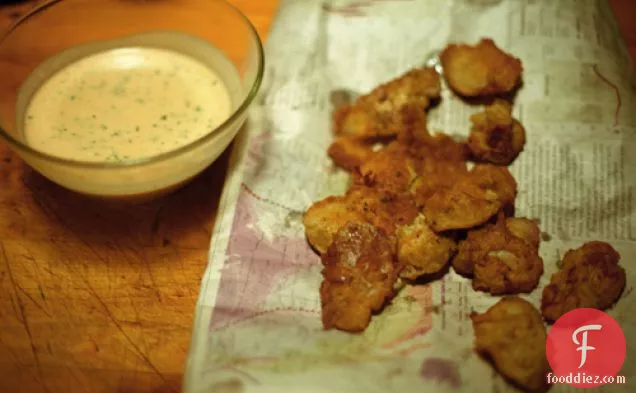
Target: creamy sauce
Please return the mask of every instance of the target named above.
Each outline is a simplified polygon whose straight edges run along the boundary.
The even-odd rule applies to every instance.
[[[228,89],[214,70],[193,58],[171,50],[145,47],[128,47],[99,52],[75,61],[54,74],[41,85],[29,102],[24,117],[24,135],[27,143],[35,149],[56,156],[73,160],[101,162],[122,162],[150,157],[181,147],[203,136],[228,119],[232,111],[232,102]]]

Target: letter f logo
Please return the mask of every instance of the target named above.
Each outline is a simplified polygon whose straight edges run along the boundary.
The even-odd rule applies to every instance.
[[[577,348],[577,351],[581,351],[581,362],[578,368],[581,368],[585,364],[586,360],[586,355],[588,350],[594,350],[597,348],[587,345],[588,340],[588,330],[601,330],[602,325],[586,325],[582,326],[575,330],[572,336],[572,341],[576,344],[581,346]],[[582,332],[582,341],[578,342],[577,335]]]

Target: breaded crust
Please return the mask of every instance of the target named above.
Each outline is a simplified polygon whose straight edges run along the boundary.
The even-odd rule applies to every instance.
[[[361,332],[368,326],[372,313],[379,311],[394,295],[394,287],[399,271],[399,266],[395,258],[394,245],[384,232],[366,223],[351,222],[338,231],[333,242],[322,257],[324,267],[322,274],[324,278],[320,290],[322,309],[322,321],[325,329],[337,329],[350,332]]]
[[[549,387],[546,382],[546,376],[551,369],[546,356],[546,347],[547,333],[540,314],[536,308],[527,301],[515,296],[503,298],[484,313],[471,315],[475,339],[474,343],[476,351],[490,360],[497,371],[504,377],[523,389],[530,392],[546,392]]]
[[[510,294],[531,292],[536,287],[543,272],[543,261],[538,252],[540,231],[537,225],[534,221],[524,218],[507,218],[500,216],[499,220],[480,229],[469,231],[467,238],[460,243],[457,255],[453,258],[452,265],[458,273],[467,276],[473,276],[473,288],[493,294]]]
[[[490,39],[482,39],[477,45],[473,46],[462,44],[452,44],[446,47],[440,54],[440,59],[443,69],[444,77],[450,88],[458,94],[465,97],[477,97],[508,94],[521,83],[521,76],[523,69],[521,61],[517,58],[503,51]]]
[[[355,103],[338,108],[333,115],[334,133],[339,136],[348,136],[370,140],[378,138],[396,137],[404,127],[412,118],[403,116],[402,108],[423,112],[431,105],[431,101],[439,98],[441,90],[440,78],[433,68],[417,68],[409,71],[395,79],[377,87],[367,94],[360,96]]]
[[[580,248],[567,251],[563,258],[562,268],[551,277],[550,284],[545,287],[542,295],[541,310],[544,317],[547,321],[554,321],[564,314],[577,308],[592,308],[604,310],[612,306],[620,297],[626,285],[626,277],[625,270],[619,265],[620,255],[610,244],[598,241],[584,243]]]
[[[303,219],[306,237],[311,246],[322,255],[332,242],[334,236],[338,230],[350,221],[357,222],[364,222],[366,217],[349,207],[345,198],[340,196],[331,196],[314,203],[305,213]]]
[[[339,137],[334,140],[328,149],[327,153],[335,165],[347,171],[354,171],[373,157],[374,153],[371,145],[367,144],[362,141],[352,137]]]
[[[404,266],[400,274],[402,278],[413,280],[425,275],[432,275],[441,272],[448,264],[456,249],[456,243],[452,238],[439,235],[434,232],[428,225],[424,216],[420,215],[409,225],[402,226],[397,230],[398,246],[398,259],[400,264]]]
[[[492,104],[486,107],[484,111],[471,116],[470,120],[473,125],[468,138],[468,145],[475,160],[483,162],[488,162],[499,165],[510,165],[518,155],[522,151],[526,141],[525,129],[516,119],[512,118],[511,111],[511,105],[507,102],[503,100],[495,100]]]

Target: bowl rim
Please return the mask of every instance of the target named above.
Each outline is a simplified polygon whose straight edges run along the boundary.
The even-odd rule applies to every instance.
[[[135,168],[156,163],[170,159],[188,152],[208,141],[216,135],[226,129],[246,112],[256,97],[263,80],[265,64],[265,55],[262,41],[255,27],[245,14],[232,4],[225,0],[212,0],[218,3],[222,3],[232,11],[236,13],[245,24],[255,39],[258,61],[258,67],[255,79],[246,96],[241,103],[224,122],[204,135],[176,149],[159,154],[134,160],[119,162],[109,162],[74,160],[52,155],[35,149],[13,137],[0,126],[0,136],[19,151],[24,151],[41,159],[79,168],[87,168],[104,169],[113,168],[120,169]],[[32,16],[55,4],[66,0],[48,0],[36,5],[10,25],[4,32],[0,33],[0,45],[13,30]]]

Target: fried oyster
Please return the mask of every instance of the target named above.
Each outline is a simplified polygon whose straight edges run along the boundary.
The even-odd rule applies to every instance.
[[[327,151],[328,155],[336,166],[348,171],[352,171],[358,168],[373,157],[374,153],[372,146],[359,139],[347,136],[336,138]]]
[[[509,213],[514,211],[515,200],[518,192],[517,187],[517,183],[507,167],[503,167],[489,164],[476,164],[471,173],[476,184],[483,189],[489,190],[495,193],[502,205],[502,209],[507,215],[513,215]]]
[[[551,277],[550,284],[545,287],[542,294],[541,310],[544,317],[547,321],[554,321],[566,313],[577,308],[595,308],[601,310],[609,308],[619,299],[626,284],[626,277],[625,270],[619,265],[620,255],[612,246],[607,243],[598,241],[584,243],[580,248],[567,251],[563,258],[562,268]]]
[[[365,221],[365,217],[357,211],[350,208],[345,197],[339,196],[331,196],[314,203],[305,213],[303,219],[304,226],[307,239],[310,244],[318,253],[323,254],[331,244],[335,235],[339,229],[351,221]]]
[[[466,97],[475,97],[507,94],[516,88],[521,82],[521,75],[523,70],[521,61],[499,49],[491,39],[482,39],[477,45],[473,46],[462,44],[452,44],[446,47],[439,56],[443,69],[444,78],[451,89],[460,95]]]
[[[506,167],[496,167],[489,165],[476,165],[473,170],[453,181],[449,187],[439,187],[433,190],[431,195],[424,203],[424,213],[432,229],[438,232],[450,230],[469,229],[484,224],[501,210],[507,206],[514,203],[517,191],[516,182]]]
[[[407,120],[403,115],[402,109],[406,107],[416,108],[423,113],[431,105],[431,101],[438,99],[440,95],[441,87],[439,76],[433,68],[421,68],[412,70],[397,78],[374,89],[369,93],[358,98],[354,103],[340,107],[333,113],[334,133],[339,136],[347,136],[371,140],[379,138],[394,137],[398,135]]]
[[[468,229],[483,224],[498,212],[502,206],[501,202],[494,193],[481,188],[469,179],[462,179],[449,187],[435,190],[430,197],[424,203],[424,213],[431,228],[438,233],[450,230]]]
[[[364,331],[374,312],[378,312],[395,294],[397,284],[437,276],[453,262],[455,269],[467,275],[474,275],[474,287],[495,294],[526,291],[535,286],[544,266],[538,255],[538,230],[535,224],[523,219],[512,219],[518,184],[506,166],[521,152],[525,141],[525,130],[511,115],[511,106],[505,101],[497,100],[470,119],[473,125],[468,140],[462,142],[446,134],[429,132],[427,123],[428,109],[440,96],[440,78],[433,68],[419,68],[410,71],[337,109],[332,118],[335,137],[327,152],[333,163],[351,174],[349,188],[345,195],[329,197],[314,203],[304,214],[306,239],[321,256],[324,266],[321,290],[323,327],[355,332]],[[467,97],[506,94],[521,82],[521,62],[497,48],[491,40],[482,40],[477,46],[451,45],[441,54],[445,77],[451,89]],[[468,231],[468,239],[460,243],[458,256],[458,237]],[[486,240],[485,244],[476,244],[472,238]],[[476,164],[469,170],[469,160]]]
[[[397,248],[398,260],[404,267],[400,273],[400,277],[413,280],[425,275],[432,275],[440,272],[447,266],[456,249],[456,244],[453,239],[435,233],[427,224],[424,216],[420,215],[411,224],[400,227],[397,231],[398,244]]]
[[[501,216],[497,222],[476,230],[470,231],[466,239],[460,243],[458,252],[452,262],[454,269],[460,274],[474,277],[472,283],[474,289],[489,292],[496,295],[530,292],[536,287],[543,272],[543,262],[538,252],[540,239],[540,231],[535,222],[524,218],[505,218]]]
[[[468,139],[468,145],[471,151],[473,158],[478,161],[487,162],[499,165],[510,165],[522,150],[526,142],[525,131],[521,123],[512,117],[511,113],[512,107],[507,101],[501,100],[495,100],[492,104],[486,107],[484,111],[473,115],[470,119],[472,126]]]
[[[417,176],[417,164],[415,159],[408,154],[407,147],[399,143],[393,142],[384,149],[378,152],[361,166],[357,178],[366,186],[388,191],[395,193],[402,193],[407,191]]]
[[[509,296],[503,298],[484,313],[471,315],[475,338],[474,345],[477,352],[491,361],[497,371],[504,377],[525,390],[531,392],[546,392],[549,387],[546,382],[546,375],[551,370],[546,355],[546,347],[547,333],[540,314],[534,306],[525,300],[515,296]]]
[[[371,224],[388,234],[392,235],[398,226],[410,224],[418,214],[418,210],[412,197],[407,194],[396,194],[362,185],[355,185],[343,196],[330,196],[311,205],[304,215],[303,220],[307,239],[314,249],[323,254],[331,243],[336,233],[346,224],[351,221],[366,222]]]
[[[337,232],[332,243],[322,257],[324,267],[322,274],[324,279],[320,288],[322,311],[322,321],[325,329],[337,329],[349,332],[361,332],[369,325],[372,313],[379,311],[394,295],[394,285],[398,277],[399,266],[395,257],[394,242],[382,231],[369,224],[351,221]]]

